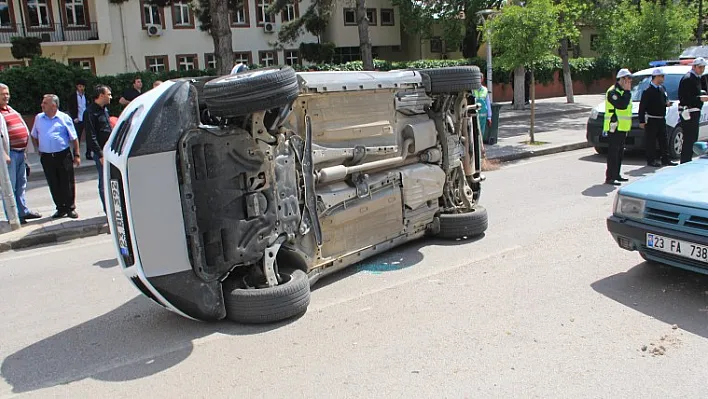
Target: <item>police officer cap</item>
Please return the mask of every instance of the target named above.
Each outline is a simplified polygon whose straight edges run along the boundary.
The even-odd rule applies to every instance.
[[[624,68],[618,71],[616,78],[619,79],[625,77],[631,77],[632,75],[630,71],[628,69]]]
[[[691,65],[696,66],[705,66],[707,65],[706,61],[703,57],[699,57],[695,59],[694,59]]]
[[[665,74],[662,68],[657,68],[652,71],[652,76],[664,76]]]

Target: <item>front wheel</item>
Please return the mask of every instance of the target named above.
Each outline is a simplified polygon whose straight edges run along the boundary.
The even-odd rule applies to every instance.
[[[669,154],[672,159],[679,159],[682,151],[684,138],[683,132],[680,126],[677,126],[674,130],[670,136],[668,150],[669,150]]]
[[[608,152],[608,147],[602,147],[596,146],[594,148],[597,154],[604,155],[606,155]]]
[[[250,287],[245,279],[236,277],[224,281],[223,286],[226,311],[226,318],[232,321],[240,323],[270,323],[287,319],[305,313],[310,301],[310,284],[306,273],[298,269],[293,270],[280,270],[281,283],[272,287],[260,288]]]
[[[481,206],[477,206],[470,211],[465,213],[453,214],[443,214],[439,215],[439,236],[443,238],[457,239],[458,238],[472,238],[483,234],[488,229],[488,217],[487,210]]]

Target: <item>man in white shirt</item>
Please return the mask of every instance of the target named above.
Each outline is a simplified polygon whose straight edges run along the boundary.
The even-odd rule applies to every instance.
[[[76,80],[76,91],[71,94],[68,99],[68,113],[73,121],[75,130],[79,136],[79,140],[81,140],[83,133],[83,126],[84,124],[83,119],[84,113],[87,107],[87,101],[85,91],[86,85],[86,81],[82,79]],[[87,159],[91,159],[91,153],[87,150],[85,155]]]

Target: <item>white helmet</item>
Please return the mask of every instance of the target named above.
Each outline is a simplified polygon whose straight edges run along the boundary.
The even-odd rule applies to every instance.
[[[632,75],[630,71],[628,69],[624,68],[618,71],[616,78],[619,79],[625,77],[631,77]]]

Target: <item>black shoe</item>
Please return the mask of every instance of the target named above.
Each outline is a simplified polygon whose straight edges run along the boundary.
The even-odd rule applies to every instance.
[[[677,163],[668,160],[666,161],[662,161],[661,164],[663,166],[677,166]]]
[[[19,221],[20,219],[20,224],[23,225],[27,224],[28,222],[24,219],[26,218],[20,218]]]
[[[605,183],[606,184],[610,185],[619,186],[622,184],[614,180],[606,180]]]
[[[647,162],[647,166],[654,167],[660,167],[663,165],[660,162],[656,161],[650,161],[652,162]]]
[[[93,160],[92,153],[90,152],[86,152],[85,155],[86,159],[89,160]]]
[[[79,216],[77,212],[72,210],[73,211],[68,212],[67,215],[68,217],[73,219],[77,219]]]
[[[617,177],[613,180],[615,180],[619,182],[625,182],[629,181],[629,179],[621,177]]]
[[[56,219],[61,218],[67,216],[67,213],[62,211],[56,211],[52,216],[53,219]]]
[[[43,216],[42,215],[36,212],[34,212],[30,211],[28,214],[23,217],[23,219],[39,219]]]

